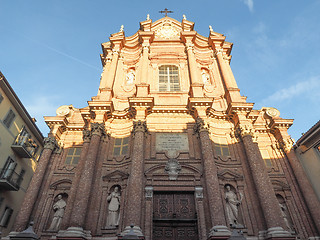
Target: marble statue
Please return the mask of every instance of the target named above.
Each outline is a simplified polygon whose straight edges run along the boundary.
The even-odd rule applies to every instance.
[[[116,186],[111,194],[107,197],[107,201],[109,202],[108,209],[107,223],[107,227],[115,227],[119,225],[119,217],[120,211],[119,213],[120,205],[120,194],[119,187]]]
[[[132,85],[134,83],[135,79],[135,75],[134,70],[131,69],[127,74],[126,77],[126,84],[128,85]]]
[[[239,225],[238,218],[238,213],[239,209],[238,208],[242,200],[242,194],[240,200],[238,200],[236,194],[232,191],[230,186],[228,184],[226,187],[225,199],[226,201],[226,207],[228,222],[230,226],[235,226]]]
[[[285,204],[283,204],[279,203],[280,209],[281,209],[281,213],[287,228],[291,231],[292,229],[289,222],[288,217],[286,211],[287,213],[287,210]]]
[[[55,211],[51,224],[49,228],[49,230],[55,231],[59,230],[64,213],[66,206],[66,202],[62,199],[62,195],[58,195],[58,200],[53,206],[53,210]]]

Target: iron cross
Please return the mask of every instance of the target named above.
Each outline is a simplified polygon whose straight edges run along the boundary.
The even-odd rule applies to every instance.
[[[166,18],[167,16],[168,13],[173,13],[173,11],[168,11],[167,7],[166,9],[165,7],[164,11],[159,11],[159,13],[165,13]]]

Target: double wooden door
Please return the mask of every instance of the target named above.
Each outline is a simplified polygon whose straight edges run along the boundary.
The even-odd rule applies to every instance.
[[[155,192],[154,197],[153,224],[153,240],[198,240],[197,222],[197,218],[195,205],[194,194],[186,192]]]

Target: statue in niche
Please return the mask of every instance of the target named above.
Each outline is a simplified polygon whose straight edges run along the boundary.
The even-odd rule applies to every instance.
[[[126,75],[126,85],[130,85],[134,84],[135,77],[135,73],[133,69],[130,69]]]
[[[165,172],[167,172],[169,176],[169,180],[176,180],[180,171],[181,171],[181,167],[178,161],[176,160],[178,159],[169,159],[165,167]]]
[[[281,209],[281,213],[287,228],[288,228],[289,231],[293,231],[292,230],[287,214],[287,209],[285,205],[286,204],[279,203],[280,209]]]
[[[202,69],[201,73],[203,84],[208,85],[206,84],[210,84],[210,77],[208,72],[204,69]]]
[[[225,197],[226,203],[226,210],[227,214],[228,222],[231,227],[236,227],[238,228],[243,226],[238,222],[239,218],[239,205],[241,204],[242,198],[243,197],[241,193],[240,195],[241,197],[239,201],[237,198],[237,196],[235,192],[231,190],[231,188],[228,184],[226,187]]]
[[[119,225],[120,205],[120,191],[118,186],[116,186],[113,191],[107,198],[108,203],[109,203],[108,207],[107,226],[108,227],[116,227]]]
[[[61,223],[64,213],[66,206],[66,202],[62,199],[62,195],[59,194],[57,198],[58,198],[58,200],[53,206],[53,210],[55,211],[51,224],[49,228],[50,231],[58,231],[60,227]]]

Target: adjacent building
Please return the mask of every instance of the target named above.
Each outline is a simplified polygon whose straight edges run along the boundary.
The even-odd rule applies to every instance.
[[[320,200],[320,143],[320,121],[319,121],[305,133],[303,135],[295,144],[295,151],[304,168],[305,172],[315,191],[319,200]]]
[[[0,71],[0,230],[3,236],[7,235],[11,230],[13,223],[22,203],[25,194],[38,162],[39,157],[43,147],[43,137],[41,133],[23,105],[6,79]]]
[[[281,118],[278,110],[271,107],[257,109],[241,95],[230,66],[232,43],[227,42],[224,35],[216,32],[209,26],[209,36],[202,36],[194,30],[194,23],[184,17],[180,22],[167,16],[154,22],[148,16],[146,21],[140,22],[140,28],[133,36],[125,36],[123,26],[118,33],[111,34],[110,41],[102,44],[101,60],[103,67],[98,94],[88,101],[88,105],[80,109],[68,104],[58,108],[56,116],[44,118],[51,130],[44,147],[39,164],[16,221],[12,237],[26,228],[30,220],[34,221],[34,231],[42,239],[132,239],[127,237],[131,228],[137,238],[150,240],[188,240],[229,239],[232,232],[239,235],[239,229],[247,239],[318,239],[320,235],[320,203],[304,174],[303,169],[292,148],[293,142],[287,131],[294,120]]]

